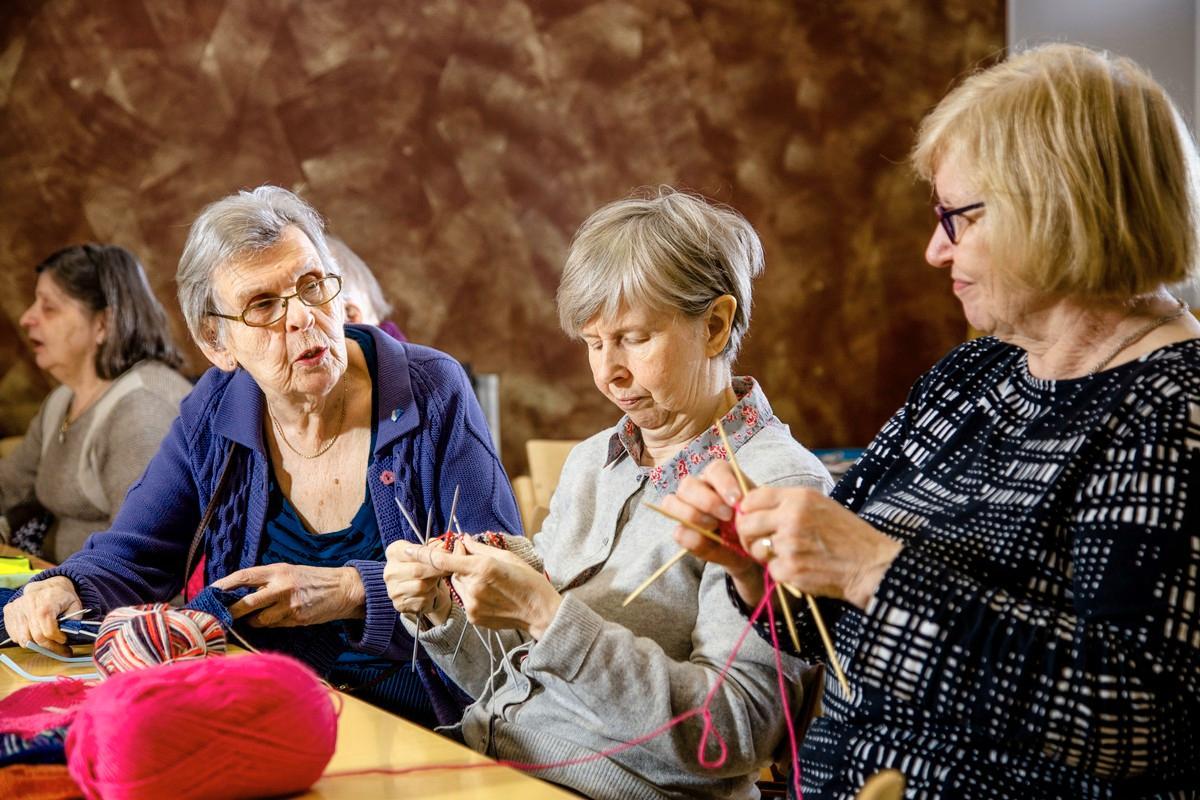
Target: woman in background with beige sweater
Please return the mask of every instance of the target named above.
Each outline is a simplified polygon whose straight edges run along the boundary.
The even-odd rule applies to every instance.
[[[171,338],[165,314],[150,288],[141,266],[131,252],[116,246],[86,244],[62,249],[39,264],[34,303],[20,317],[39,367],[62,384],[46,398],[17,449],[0,462],[0,513],[7,517],[0,529],[13,544],[57,562],[80,549],[91,532],[107,529],[129,487],[143,471],[178,413],[179,402],[190,389],[190,383],[175,370],[183,361]]]

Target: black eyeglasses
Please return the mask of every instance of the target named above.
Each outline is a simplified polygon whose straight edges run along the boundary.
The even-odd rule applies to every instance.
[[[969,205],[948,209],[939,203],[934,206],[934,212],[952,244],[957,244],[957,233],[954,217],[985,207],[985,202],[978,202]]]
[[[297,287],[297,291],[290,295],[261,298],[248,303],[240,315],[227,315],[210,310],[207,315],[241,322],[252,327],[266,327],[283,318],[287,311],[288,300],[296,298],[306,306],[314,307],[326,304],[340,293],[342,287],[341,276],[331,274],[322,278],[309,281]]]

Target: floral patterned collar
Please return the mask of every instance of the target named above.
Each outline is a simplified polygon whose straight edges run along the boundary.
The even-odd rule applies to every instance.
[[[638,467],[638,475],[648,477],[655,490],[662,496],[673,493],[682,479],[691,474],[699,474],[712,460],[728,458],[714,424],[672,457],[670,461],[653,467]],[[735,452],[765,426],[782,424],[774,415],[766,397],[752,377],[734,377],[732,386],[738,401],[732,409],[722,417],[722,424]],[[620,420],[609,442],[605,468],[626,457],[639,461],[644,447],[640,431],[627,416]]]

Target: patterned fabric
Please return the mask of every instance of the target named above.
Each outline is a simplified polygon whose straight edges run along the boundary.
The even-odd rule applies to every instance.
[[[658,496],[665,496],[673,493],[683,478],[701,472],[713,459],[728,459],[715,424],[685,447],[668,463],[651,467],[639,467],[639,476],[646,475]],[[752,377],[734,377],[733,388],[738,401],[721,419],[721,424],[735,449],[749,440],[753,435],[766,426],[782,424],[774,415],[765,395]],[[609,443],[605,467],[626,456],[631,457],[636,464],[640,462],[644,444],[639,430],[626,415],[618,423]]]
[[[31,737],[26,737],[13,733],[0,734],[0,767],[16,764],[65,764],[65,741],[68,729],[64,726],[45,730]]]
[[[73,720],[78,706],[83,703],[90,687],[84,681],[66,680],[30,684],[17,690],[0,701],[0,733],[10,733],[29,738],[49,729],[67,726]]]
[[[815,797],[851,797],[867,776],[888,765],[908,775],[910,797],[1198,797],[1200,789],[1200,620],[1195,601],[1200,575],[1200,487],[1193,485],[1200,442],[1200,340],[1178,343],[1098,375],[1051,382],[1031,377],[1023,351],[988,338],[960,346],[916,384],[908,400],[833,493],[869,523],[906,544],[865,611],[821,600],[851,682],[850,698],[828,679],[825,715],[816,720],[803,748],[803,791]],[[818,657],[822,648],[806,613],[797,615],[806,657]]]

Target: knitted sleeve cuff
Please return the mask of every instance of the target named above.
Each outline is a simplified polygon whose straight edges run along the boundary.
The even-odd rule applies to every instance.
[[[363,583],[365,600],[365,615],[360,632],[354,624],[346,626],[349,643],[355,650],[374,655],[382,655],[392,642],[398,616],[389,596],[383,577],[385,565],[382,561],[354,560],[345,564],[356,569]]]
[[[76,593],[79,597],[83,608],[92,609],[92,614],[86,615],[90,618],[97,614],[102,616],[107,614],[111,609],[99,593],[84,580],[73,574],[71,569],[65,565],[59,565],[42,571],[28,582],[32,583],[54,577],[65,577],[71,581]],[[24,586],[11,598],[14,599],[24,593]]]
[[[565,681],[573,680],[581,668],[588,653],[604,625],[604,621],[595,611],[568,594],[562,598],[562,602],[554,618],[541,637],[530,650],[529,667],[555,676]]]

